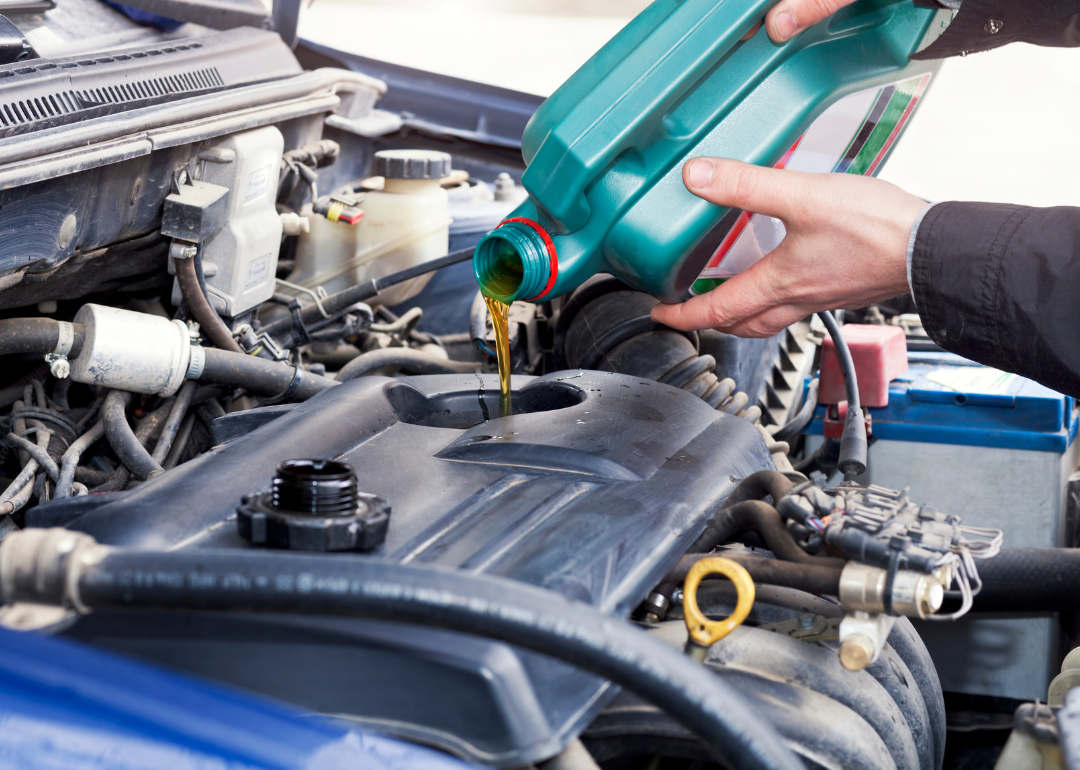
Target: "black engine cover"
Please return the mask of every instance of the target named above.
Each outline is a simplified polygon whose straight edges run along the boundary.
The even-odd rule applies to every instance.
[[[235,511],[242,495],[267,487],[277,463],[289,458],[338,458],[355,466],[361,490],[384,497],[393,508],[386,543],[371,555],[326,555],[330,558],[374,558],[486,573],[535,584],[625,618],[701,532],[706,518],[742,477],[773,465],[761,437],[747,421],[717,412],[687,392],[652,381],[603,372],[581,371],[515,379],[515,415],[499,419],[496,376],[452,375],[391,379],[371,376],[344,384],[291,409],[267,408],[272,421],[126,493],[69,499],[30,511],[34,526],[64,523],[105,543],[150,548],[250,547],[237,534]],[[83,619],[68,633],[78,638],[219,679],[389,732],[422,740],[492,765],[520,765],[551,756],[586,725],[614,693],[609,684],[542,656],[459,634],[361,620],[240,615],[98,613]],[[220,418],[214,432],[232,435],[259,411]]]

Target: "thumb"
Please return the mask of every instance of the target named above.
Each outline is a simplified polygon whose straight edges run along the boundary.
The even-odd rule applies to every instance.
[[[783,0],[772,8],[766,16],[766,26],[769,37],[775,42],[782,43],[790,39],[803,30],[831,15],[840,8],[849,4],[854,0]]]
[[[806,184],[803,174],[751,165],[729,159],[704,157],[690,160],[683,167],[683,179],[689,191],[702,198],[718,205],[741,209],[785,220],[792,207],[792,202],[800,199]]]

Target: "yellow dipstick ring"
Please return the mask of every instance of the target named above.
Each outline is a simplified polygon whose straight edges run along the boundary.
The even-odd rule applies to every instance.
[[[752,578],[745,568],[731,560],[719,557],[709,557],[695,563],[686,576],[683,588],[683,611],[690,638],[698,644],[707,647],[722,639],[743,623],[749,614],[755,599],[755,586]],[[711,621],[701,611],[697,602],[697,590],[702,579],[711,574],[719,574],[728,578],[735,585],[737,596],[736,608],[729,617],[721,621]]]

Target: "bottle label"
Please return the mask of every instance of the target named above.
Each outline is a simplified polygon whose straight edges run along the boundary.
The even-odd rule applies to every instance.
[[[775,164],[776,168],[818,173],[829,172],[868,175],[875,174],[902,131],[929,83],[931,75],[927,74],[851,94],[839,100],[818,117]],[[718,243],[712,256],[690,290],[695,295],[710,291],[725,280],[747,269],[779,245],[786,233],[783,223],[777,219],[744,211],[730,211],[703,239],[716,239]]]

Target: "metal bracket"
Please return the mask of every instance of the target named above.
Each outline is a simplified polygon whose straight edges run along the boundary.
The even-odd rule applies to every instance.
[[[841,664],[849,670],[859,671],[876,662],[896,621],[896,616],[855,611],[844,617],[839,626],[839,636],[841,643],[839,654]]]
[[[328,298],[328,294],[323,286],[319,286],[314,289],[307,288],[281,279],[276,279],[277,285],[285,287],[295,293],[295,295],[304,295],[310,297],[324,319],[330,320],[333,316],[328,313],[322,305],[322,300]]]

